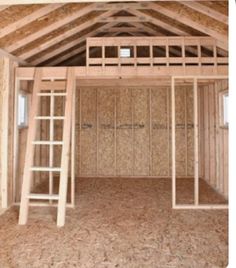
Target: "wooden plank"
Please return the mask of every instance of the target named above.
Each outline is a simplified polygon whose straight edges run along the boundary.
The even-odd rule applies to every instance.
[[[199,203],[199,135],[198,116],[198,89],[197,80],[195,77],[193,86],[194,104],[194,203],[196,207]]]
[[[71,139],[71,203],[74,208],[75,204],[75,160],[76,134],[76,90],[74,90],[73,93],[72,112],[72,120]]]
[[[0,58],[1,69],[0,74],[0,92],[2,100],[1,113],[1,119],[0,134],[1,144],[0,149],[1,159],[0,157],[1,163],[1,178],[0,182],[1,198],[2,204],[0,204],[3,209],[7,208],[8,206],[8,151],[8,147],[9,141],[8,137],[9,131],[9,107],[10,85],[10,66],[11,62],[9,58],[3,57],[5,58]]]
[[[172,207],[173,209],[176,205],[176,151],[175,136],[176,132],[175,127],[176,122],[175,119],[175,80],[172,76],[171,81],[171,118],[172,120],[171,125],[171,129],[172,137],[171,135],[172,145]]]
[[[35,80],[33,90],[32,102],[29,117],[29,125],[27,141],[26,150],[25,167],[24,165],[23,181],[22,186],[21,201],[19,219],[19,224],[22,225],[26,224],[28,218],[28,214],[29,202],[28,195],[30,191],[32,172],[30,171],[30,167],[31,167],[33,163],[34,147],[32,143],[35,138],[36,134],[36,124],[34,120],[35,116],[37,115],[39,104],[39,99],[37,95],[40,89],[41,80],[42,74],[42,69],[36,69],[35,72]]]
[[[72,100],[73,92],[75,89],[75,82],[74,69],[72,68],[68,68],[67,85],[67,94],[65,108],[65,119],[63,129],[63,137],[64,145],[62,149],[61,166],[62,170],[60,175],[59,198],[58,207],[57,222],[57,226],[61,227],[65,225],[66,203],[67,192],[68,178],[69,156],[70,147],[71,129],[72,119],[71,121],[72,109]]]
[[[11,33],[16,31],[26,25],[38,19],[63,6],[65,4],[53,4],[51,5],[47,5],[41,8],[34,12],[33,12],[19,20],[18,20],[13,23],[12,23],[1,29],[0,30],[0,38],[1,38]]]
[[[10,0],[8,1],[9,5],[13,5],[30,4],[42,4],[55,3],[55,1],[53,0]],[[110,2],[110,0],[60,0],[61,3],[85,3],[89,2],[104,3]],[[155,0],[142,0],[142,2],[148,2],[157,1]],[[4,4],[5,2],[5,0],[0,0],[0,5]],[[127,2],[127,0],[121,0],[118,2]],[[131,0],[128,2],[136,2],[136,0]],[[167,0],[157,0],[158,1],[162,2]],[[175,1],[178,2],[182,0],[173,0],[175,3]],[[198,0],[201,1],[209,1],[207,0]],[[196,0],[189,0],[190,2]],[[217,1],[223,1],[221,0],[214,0]]]

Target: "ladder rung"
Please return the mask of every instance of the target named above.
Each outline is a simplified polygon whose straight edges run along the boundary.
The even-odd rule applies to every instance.
[[[42,81],[40,86],[40,90],[66,90],[66,81]]]
[[[65,117],[63,116],[36,116],[35,119],[38,120],[64,120]]]
[[[63,142],[61,141],[33,141],[32,144],[37,145],[63,145]]]
[[[36,95],[41,96],[65,96],[68,94],[66,93],[39,93]]]
[[[28,195],[29,200],[30,199],[41,200],[59,200],[59,195],[55,195],[43,194],[38,194],[32,193]]]
[[[40,171],[44,172],[45,170],[45,172],[49,171],[54,172],[60,172],[61,170],[61,168],[56,167],[58,168],[52,167],[31,167],[30,170],[33,171]]]

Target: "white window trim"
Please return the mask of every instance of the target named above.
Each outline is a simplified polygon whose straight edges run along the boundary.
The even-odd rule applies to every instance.
[[[28,123],[29,107],[29,94],[24,91],[19,91],[18,96],[18,112],[19,114],[19,96],[21,95],[25,97],[26,98],[26,102],[25,117],[25,122],[21,124],[19,124],[19,115],[18,113],[17,116],[17,125],[18,129],[21,129],[28,128]]]

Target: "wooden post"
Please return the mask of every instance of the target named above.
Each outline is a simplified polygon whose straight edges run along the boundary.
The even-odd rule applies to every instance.
[[[72,121],[71,138],[71,203],[74,208],[75,204],[75,126],[76,122],[75,117],[76,116],[75,112],[76,98],[75,100],[76,94],[76,90],[73,90],[73,94],[72,109]]]
[[[0,155],[1,153],[1,178],[0,182],[1,192],[1,196],[2,204],[0,204],[3,208],[7,208],[8,206],[8,144],[9,114],[9,101],[10,79],[10,59],[6,57],[2,58],[2,65],[3,63],[1,75],[2,73],[0,88],[2,99],[1,116],[2,116],[0,132],[1,144],[0,149],[1,147]]]
[[[71,121],[72,109],[72,98],[73,92],[75,89],[75,82],[74,69],[70,68],[68,68],[67,81],[67,85],[66,92],[67,92],[65,108],[65,117],[63,127],[63,142],[61,162],[61,172],[60,177],[59,196],[58,207],[57,222],[57,226],[61,227],[64,226],[65,222],[66,204],[67,190],[68,180],[68,169],[70,145],[71,129],[71,125],[72,119]]]
[[[175,136],[175,79],[173,76],[171,79],[171,101],[172,125],[172,208],[174,208],[176,204],[176,155]]]
[[[193,94],[194,98],[194,204],[197,205],[199,204],[199,159],[198,150],[199,152],[198,141],[199,136],[198,129],[199,129],[198,122],[198,93],[197,82],[197,78],[194,78]]]

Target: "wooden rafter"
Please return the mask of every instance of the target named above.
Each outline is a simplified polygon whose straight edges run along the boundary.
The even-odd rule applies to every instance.
[[[85,15],[92,11],[95,7],[94,3],[90,5],[85,7],[73,13],[61,20],[59,20],[52,24],[30,35],[23,39],[13,43],[13,44],[7,47],[4,48],[11,53],[12,52],[30,43],[51,32],[52,32],[57,29],[64,26],[69,23],[76,19]]]
[[[16,31],[22,27],[36,20],[41,17],[42,17],[59,8],[63,6],[65,4],[51,4],[53,5],[48,5],[43,7],[36,11],[26,16],[19,20],[18,20],[11,24],[1,29],[0,30],[0,38],[1,38],[15,31]]]
[[[181,23],[182,23],[189,26],[210,36],[216,39],[217,41],[217,45],[222,48],[226,50],[228,50],[228,45],[227,36],[222,34],[217,31],[205,26],[204,25],[200,23],[200,18],[199,21],[198,21],[191,19],[187,16],[186,17],[186,13],[181,10],[181,12],[178,10],[172,10],[159,4],[155,3],[150,3],[150,7],[155,11],[163,13],[164,15],[176,20],[179,20],[181,17]]]
[[[101,32],[104,27],[107,27],[107,25],[105,25],[103,26],[98,28],[79,38],[71,42],[70,42],[63,46],[59,47],[59,48],[52,51],[48,53],[36,60],[31,63],[34,65],[38,65],[46,61],[51,58],[52,58],[61,53],[65,51],[69,50],[75,46],[85,41],[87,37],[90,37],[95,35]],[[110,27],[115,24],[116,23],[110,23]],[[71,54],[71,51],[70,52]]]
[[[174,26],[169,24],[169,23],[164,22],[161,20],[155,18],[150,15],[146,14],[141,11],[137,10],[133,10],[135,11],[128,11],[132,14],[137,16],[146,18],[148,22],[150,22],[164,29],[169,29],[167,30],[177,35],[184,36],[189,35],[188,33]]]
[[[61,34],[56,36],[50,40],[46,42],[43,43],[43,44],[36,47],[20,55],[21,58],[25,59],[29,58],[34,55],[44,50],[49,48],[54,45],[59,43],[59,42],[76,34],[90,27],[98,22],[99,22],[100,18],[103,18],[111,15],[116,11],[108,11],[106,12],[105,12],[93,19],[85,22],[76,27],[73,28]]]
[[[180,3],[190,8],[195,10],[196,11],[206,15],[225,24],[228,24],[228,16],[217,11],[201,3],[197,2],[188,2],[184,1]]]

